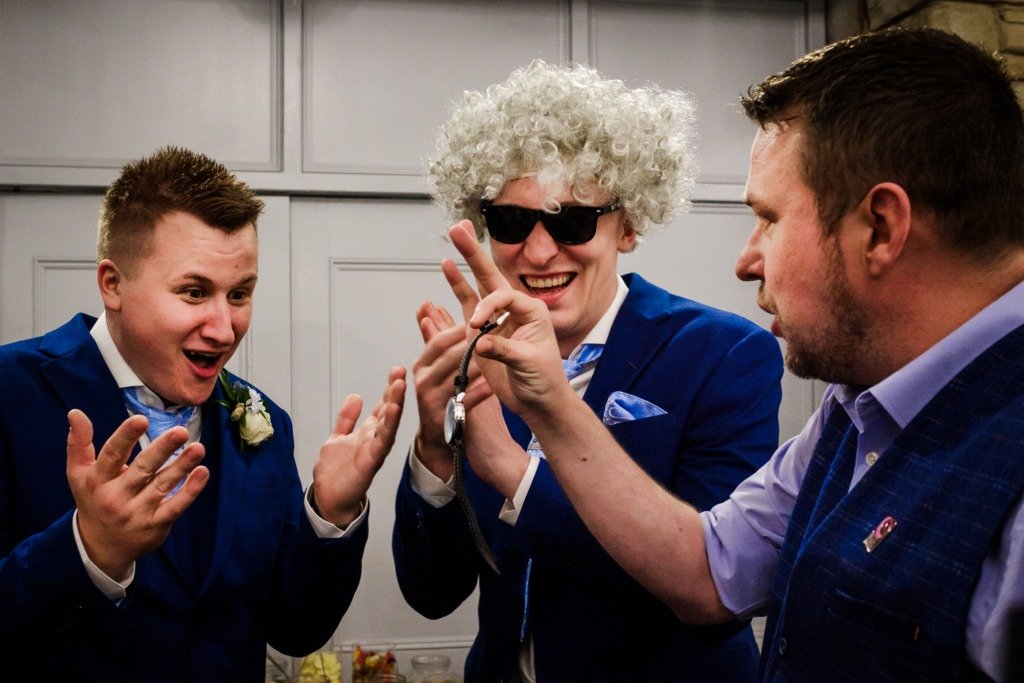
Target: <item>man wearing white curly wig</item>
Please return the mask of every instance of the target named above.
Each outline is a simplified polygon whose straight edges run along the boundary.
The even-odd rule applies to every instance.
[[[650,87],[632,90],[583,66],[563,68],[537,61],[483,92],[468,92],[443,130],[431,168],[439,202],[454,220],[470,219],[480,240],[489,235],[492,259],[514,288],[547,305],[570,384],[634,460],[664,487],[705,510],[726,497],[733,487],[765,462],[777,444],[781,365],[779,347],[770,334],[742,318],[668,293],[635,274],[617,275],[618,254],[632,251],[650,222],[666,223],[686,207],[694,181],[693,106],[685,94]],[[523,421],[500,405],[474,367],[468,371],[464,438],[456,453],[466,453],[462,476],[469,510],[460,508],[453,456],[442,423],[467,344],[467,329],[428,300],[416,314],[426,347],[413,366],[420,424],[397,497],[393,546],[400,586],[410,606],[429,618],[445,617],[466,600],[480,580],[479,632],[465,664],[467,681],[748,680],[756,675],[757,648],[745,621],[712,628],[683,625],[663,603],[626,574],[591,536],[548,466],[541,448]]]

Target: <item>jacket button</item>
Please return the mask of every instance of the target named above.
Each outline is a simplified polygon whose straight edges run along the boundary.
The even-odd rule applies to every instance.
[[[788,648],[788,644],[786,638],[780,638],[778,645],[778,655],[785,655]]]

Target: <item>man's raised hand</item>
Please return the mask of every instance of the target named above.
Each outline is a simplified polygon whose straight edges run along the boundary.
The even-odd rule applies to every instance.
[[[485,322],[504,312],[510,314],[501,326],[483,337],[475,346],[479,365],[490,387],[502,402],[514,412],[525,418],[534,410],[549,410],[562,389],[571,392],[564,377],[558,345],[547,308],[544,303],[512,288],[480,245],[469,222],[463,221],[449,228],[449,237],[471,269],[478,285],[482,299],[462,275],[453,261],[446,259],[441,265],[450,286],[460,303],[469,328],[467,333],[471,338]]]
[[[120,425],[102,447],[98,456],[92,443],[93,429],[90,419],[81,411],[74,408],[68,415],[70,428],[67,443],[67,477],[78,510],[78,529],[87,554],[94,564],[109,577],[120,581],[136,559],[160,546],[166,538],[173,524],[195,500],[210,478],[207,468],[198,466],[204,455],[204,447],[198,443],[189,444],[175,460],[164,469],[160,469],[172,454],[188,440],[188,431],[182,427],[176,427],[165,432],[143,449],[130,465],[126,464],[133,448],[147,428],[147,420],[141,416],[131,416]],[[172,497],[166,497],[184,477],[186,482]]]

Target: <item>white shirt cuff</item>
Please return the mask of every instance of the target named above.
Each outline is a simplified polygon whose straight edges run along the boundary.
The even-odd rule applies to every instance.
[[[526,471],[512,499],[506,499],[499,514],[499,519],[504,522],[510,525],[515,525],[518,519],[519,512],[522,508],[530,489],[539,465],[540,457],[531,457]]]
[[[87,573],[95,586],[108,598],[118,603],[126,597],[128,587],[134,579],[135,573],[135,562],[131,564],[127,576],[123,582],[115,581],[98,568],[88,556],[81,538],[78,526],[78,514],[77,509],[74,513],[72,522],[74,538],[81,558]]]
[[[414,448],[410,447],[408,459],[410,470],[410,483],[413,489],[417,494],[434,508],[440,508],[451,502],[457,494],[454,488],[454,475],[446,482],[441,480],[422,464],[414,452]]]
[[[312,493],[311,484],[304,493],[304,505],[307,516],[318,537],[328,539],[344,538],[350,535],[364,523],[368,514],[369,503],[367,497],[360,501],[360,511],[357,517],[343,529],[324,519],[314,510],[311,500]]]

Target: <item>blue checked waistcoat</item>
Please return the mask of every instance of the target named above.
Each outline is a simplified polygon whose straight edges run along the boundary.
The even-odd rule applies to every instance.
[[[780,554],[762,660],[762,680],[937,681],[969,679],[978,675],[967,660],[964,641],[968,610],[980,569],[1009,512],[1024,492],[1024,327],[1017,328],[987,350],[946,385],[908,426],[854,488],[848,491],[856,449],[856,433],[844,409],[837,407],[828,419],[802,485]],[[863,541],[886,515],[894,518],[898,526],[869,554]]]

